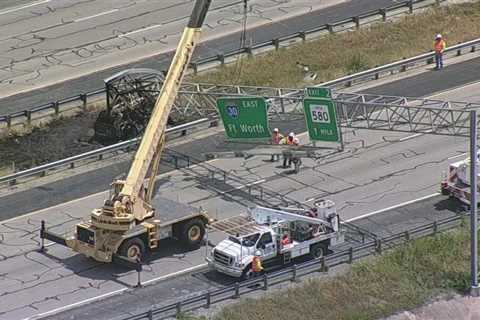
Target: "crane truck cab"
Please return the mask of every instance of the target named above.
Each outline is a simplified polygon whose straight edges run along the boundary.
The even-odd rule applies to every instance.
[[[275,209],[258,206],[247,210],[247,216],[238,216],[215,222],[210,225],[211,229],[225,232],[228,236],[214,247],[207,256],[206,259],[210,267],[217,271],[233,277],[246,279],[252,276],[251,264],[256,251],[260,251],[260,259],[264,265],[283,264],[289,263],[293,259],[309,255],[313,258],[320,258],[327,254],[330,247],[344,242],[344,232],[341,227],[333,201],[328,200],[317,203],[313,211],[301,209]],[[289,239],[288,244],[282,244],[282,238],[286,235]]]

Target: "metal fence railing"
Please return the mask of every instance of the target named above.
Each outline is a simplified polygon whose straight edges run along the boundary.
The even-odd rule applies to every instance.
[[[130,140],[121,142],[67,158],[18,172],[6,176],[0,177],[0,185],[3,184],[15,185],[20,178],[26,178],[34,176],[45,176],[49,171],[65,167],[74,168],[78,162],[94,159],[103,160],[108,155],[114,155],[121,151],[128,151],[135,147],[140,142],[140,138],[135,138]],[[177,126],[169,128],[166,131],[167,137],[171,138],[177,136],[184,136],[202,129],[203,128],[216,126],[217,119],[210,119],[204,118]]]
[[[380,254],[385,250],[409,242],[410,240],[432,235],[457,227],[461,224],[463,216],[457,215],[452,217],[415,227],[410,230],[369,241],[354,247],[349,248],[323,257],[323,258],[289,266],[278,271],[266,274],[261,277],[241,282],[237,282],[229,286],[218,289],[205,291],[193,297],[175,302],[164,306],[153,308],[145,312],[123,318],[123,320],[160,319],[175,317],[180,314],[192,311],[201,308],[208,308],[213,304],[231,299],[235,299],[258,290],[267,290],[271,286],[280,283],[290,281],[294,282],[298,279],[306,275],[317,272],[326,272],[329,268],[343,264],[349,264],[356,260],[360,259],[373,254]]]
[[[309,30],[297,32],[293,34],[222,54],[200,59],[190,64],[190,71],[197,72],[233,61],[240,55],[253,55],[270,50],[277,50],[297,42],[308,40],[332,33],[358,28],[363,25],[386,20],[391,17],[412,12],[448,0],[408,0],[393,5],[329,24],[320,26]],[[8,130],[17,125],[29,125],[34,121],[50,116],[57,116],[62,113],[70,111],[87,110],[89,104],[105,101],[105,89],[101,88],[93,91],[66,98],[39,106],[5,115],[0,115],[0,130]],[[361,72],[321,84],[323,86],[350,86],[358,82],[374,80],[389,74],[395,70],[404,71],[411,67],[433,62],[433,53],[426,53],[415,57],[398,61],[384,66]],[[480,39],[477,39],[450,47],[445,52],[446,58],[459,55],[468,52],[475,52]]]

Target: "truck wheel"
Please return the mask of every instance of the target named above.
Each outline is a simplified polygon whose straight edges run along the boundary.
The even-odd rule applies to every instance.
[[[137,238],[131,238],[126,240],[121,244],[121,245],[118,251],[120,255],[129,259],[135,259],[138,255],[140,258],[144,257],[145,253],[145,245],[143,241],[141,239]]]
[[[314,244],[316,245],[312,245],[310,249],[310,254],[313,259],[317,259],[321,258],[325,255],[326,251],[326,247],[322,244]]]
[[[445,188],[441,188],[441,194],[444,195],[450,195],[450,192],[446,189]]]
[[[199,219],[193,219],[186,222],[182,227],[180,236],[180,240],[185,244],[190,247],[195,247],[200,246],[205,234],[205,227],[203,221]]]

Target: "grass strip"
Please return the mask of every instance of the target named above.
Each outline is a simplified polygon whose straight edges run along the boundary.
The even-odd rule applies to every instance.
[[[388,252],[382,256],[369,258],[354,264],[345,274],[327,279],[310,279],[297,286],[276,292],[258,299],[247,298],[224,308],[213,318],[217,320],[248,320],[252,319],[273,320],[288,320],[300,318],[304,320],[355,319],[376,319],[388,316],[400,310],[411,309],[427,302],[439,294],[446,295],[456,293],[464,293],[469,287],[469,233],[466,227],[456,230],[416,240]],[[197,318],[186,315],[184,319],[206,319],[205,317]]]
[[[252,58],[245,58],[234,64],[224,66],[214,71],[198,75],[191,79],[195,82],[203,82],[219,84],[230,84],[260,86],[287,87],[302,87],[306,85],[303,72],[296,66],[296,61],[308,65],[310,69],[318,74],[318,79],[314,82],[319,83],[399,60],[406,57],[411,57],[432,50],[434,37],[437,33],[441,33],[447,42],[447,46],[474,39],[480,36],[480,3],[478,2],[452,5],[445,7],[432,7],[421,13],[406,16],[398,20],[375,24],[368,28],[363,28],[357,31],[329,35],[320,39],[293,46]]]

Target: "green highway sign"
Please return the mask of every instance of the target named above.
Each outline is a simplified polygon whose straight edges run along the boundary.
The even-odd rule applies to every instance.
[[[312,141],[324,141],[335,142],[340,141],[339,131],[337,125],[337,120],[335,106],[332,100],[328,98],[304,98],[304,110],[309,136]]]
[[[267,106],[265,99],[261,97],[224,97],[217,99],[217,107],[225,128],[226,137],[233,139],[259,139],[270,138],[271,136],[268,125]]]
[[[305,94],[307,97],[324,98],[331,98],[331,91],[329,88],[325,87],[307,87],[306,90]]]

